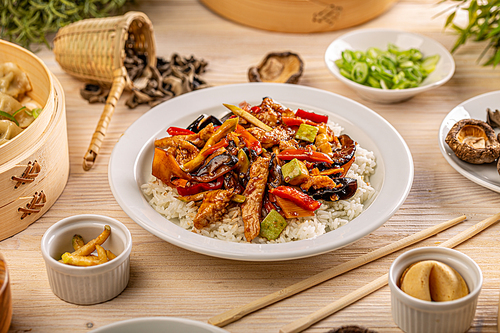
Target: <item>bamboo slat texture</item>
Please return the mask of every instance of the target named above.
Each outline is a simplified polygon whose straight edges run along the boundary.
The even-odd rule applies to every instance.
[[[420,33],[435,39],[450,50],[456,37],[442,29],[446,16],[435,16],[448,5],[436,5],[436,0],[400,0],[386,13],[360,26],[345,30],[312,34],[293,34],[264,31],[236,24],[213,13],[200,2],[193,0],[143,0],[130,9],[145,12],[153,23],[158,55],[169,58],[172,53],[202,58],[209,62],[204,78],[213,86],[247,82],[247,69],[257,64],[270,51],[292,51],[301,55],[306,66],[299,84],[334,92],[362,103],[380,114],[400,132],[412,152],[415,168],[415,176],[411,192],[400,210],[380,228],[364,238],[342,249],[311,258],[280,262],[240,262],[209,257],[176,247],[152,235],[133,222],[121,209],[112,195],[108,182],[108,162],[114,145],[125,130],[149,108],[144,106],[131,110],[124,105],[127,95],[120,99],[94,167],[86,173],[80,164],[103,108],[103,104],[89,104],[79,96],[79,90],[84,84],[62,71],[50,49],[37,53],[62,84],[66,95],[67,125],[71,168],[67,186],[58,200],[44,216],[21,233],[0,242],[0,251],[5,257],[10,271],[13,307],[11,332],[83,332],[125,319],[150,316],[176,316],[205,322],[211,317],[260,298],[419,231],[464,214],[468,220],[410,247],[439,244],[500,210],[500,195],[468,180],[456,172],[445,160],[439,151],[437,133],[442,120],[453,107],[470,98],[500,88],[500,68],[483,67],[476,62],[485,45],[469,43],[454,54],[457,67],[454,77],[445,85],[400,104],[384,105],[364,101],[330,74],[323,61],[325,49],[337,36],[359,28],[397,28]],[[55,222],[65,217],[82,213],[94,213],[114,217],[126,224],[132,234],[131,279],[125,292],[109,302],[91,306],[76,306],[58,299],[50,290],[40,249],[42,234]],[[224,327],[230,332],[278,332],[280,328],[325,306],[387,273],[392,261],[405,250],[400,250],[251,314]],[[500,250],[498,244],[500,225],[494,225],[482,233],[456,247],[476,261],[484,273],[484,282],[471,332],[497,332],[497,314],[500,286]],[[385,287],[311,326],[306,332],[322,333],[339,326],[356,324],[381,332],[402,332],[392,321],[389,288]]]

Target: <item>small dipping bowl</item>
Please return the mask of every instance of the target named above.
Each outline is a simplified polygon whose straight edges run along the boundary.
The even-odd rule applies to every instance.
[[[127,286],[130,274],[130,256],[132,245],[132,239],[131,234],[124,224],[115,219],[109,217],[91,214],[84,214],[69,217],[57,222],[48,229],[42,237],[41,250],[45,263],[50,286],[55,295],[67,302],[82,305],[90,305],[107,301],[119,295]],[[106,249],[113,252],[117,257],[103,264],[92,266],[73,266],[58,261],[65,252],[73,252],[72,241],[73,235],[77,234],[81,235],[86,243],[101,234],[106,224],[111,227],[110,237],[101,245]]]
[[[478,297],[482,288],[483,278],[480,268],[470,257],[456,250],[440,247],[425,247],[411,250],[398,257],[390,267],[388,283],[391,291],[391,306],[393,321],[406,333],[455,333],[466,332],[469,328],[475,315]],[[455,269],[464,279],[469,289],[469,295],[456,300],[444,302],[431,302],[418,299],[407,294],[398,287],[401,274],[412,264],[423,260],[434,260],[439,261]]]

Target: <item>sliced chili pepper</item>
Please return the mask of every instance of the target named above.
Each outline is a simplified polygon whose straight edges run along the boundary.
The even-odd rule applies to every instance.
[[[282,117],[282,122],[288,126],[299,126],[302,124],[306,124],[314,126],[318,126],[318,124],[312,121],[306,119],[290,117]]]
[[[304,109],[298,109],[296,112],[296,116],[301,118],[308,119],[314,122],[319,123],[327,123],[328,121],[328,116],[326,115],[317,114],[313,112],[302,110]]]
[[[258,106],[252,106],[254,107],[250,108],[250,110],[252,113],[256,113],[256,114],[261,112],[261,108]]]
[[[309,211],[314,211],[318,209],[321,205],[321,203],[313,199],[306,194],[292,187],[286,186],[280,186],[274,189],[270,189],[269,192],[281,198],[290,200],[291,201],[300,207]]]
[[[205,183],[196,183],[190,186],[186,187],[177,187],[177,190],[180,196],[187,196],[196,194],[205,191],[220,189],[222,186],[224,181],[224,177],[220,176],[215,182]]]
[[[236,128],[235,132],[240,135],[240,136],[243,140],[248,148],[255,151],[258,155],[260,155],[262,151],[261,143],[254,136],[248,132],[245,128],[238,124]]]
[[[176,127],[170,127],[167,129],[167,133],[172,136],[179,135],[185,135],[196,134],[192,131],[187,129]]]
[[[303,160],[311,162],[318,162],[333,163],[332,159],[324,153],[319,152],[315,152],[303,149],[287,149],[278,154],[277,157],[282,160],[291,160],[295,158],[299,160]]]
[[[227,147],[229,143],[228,142],[226,138],[223,139],[206,150],[202,153],[204,157],[205,156],[209,156],[210,155],[218,149],[223,147]]]

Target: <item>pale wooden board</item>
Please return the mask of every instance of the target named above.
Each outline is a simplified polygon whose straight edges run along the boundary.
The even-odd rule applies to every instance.
[[[308,259],[269,263],[237,262],[209,257],[178,248],[155,237],[134,223],[120,208],[112,195],[108,184],[107,169],[112,148],[126,128],[147,111],[147,106],[131,110],[124,106],[125,98],[119,101],[95,167],[87,173],[81,167],[83,156],[103,108],[100,104],[88,105],[78,94],[83,84],[62,72],[50,50],[43,50],[38,54],[60,81],[66,93],[68,135],[71,167],[69,180],[65,190],[57,202],[43,217],[24,231],[0,243],[0,250],[6,257],[11,273],[14,310],[11,332],[82,332],[124,319],[148,316],[172,316],[204,321],[217,314],[278,290],[331,267],[432,225],[464,214],[469,218],[465,222],[420,244],[434,245],[449,238],[469,226],[500,211],[500,195],[477,185],[458,174],[443,158],[437,145],[437,131],[442,120],[453,107],[471,97],[497,89],[500,85],[500,69],[485,68],[475,63],[485,44],[468,44],[454,55],[457,65],[455,76],[446,85],[401,104],[383,105],[363,101],[330,74],[323,61],[324,52],[331,41],[349,30],[305,35],[267,32],[235,24],[218,16],[194,0],[160,1],[140,1],[136,10],[144,11],[154,23],[158,55],[168,57],[174,52],[187,56],[192,54],[210,62],[204,78],[213,85],[247,82],[247,69],[256,64],[269,52],[289,50],[300,54],[305,62],[305,72],[299,84],[328,90],[356,100],[378,112],[402,134],[414,156],[415,178],[409,197],[398,212],[383,226],[368,236],[340,250]],[[118,297],[109,302],[92,306],[71,305],[57,298],[50,290],[40,250],[41,237],[48,227],[61,218],[80,213],[95,213],[114,217],[125,223],[132,233],[131,278],[128,288]],[[404,251],[400,251],[250,315],[226,327],[229,332],[277,332],[280,327],[314,311],[386,273],[392,261]],[[477,262],[483,271],[484,284],[471,332],[496,332],[500,279],[498,238],[500,224],[457,247]],[[444,16],[433,18],[443,7],[436,7],[434,0],[399,1],[388,13],[358,28],[379,27],[393,27],[421,33],[437,40],[450,50],[456,38],[448,32],[443,33]],[[385,287],[375,293],[311,327],[307,332],[325,332],[334,327],[350,324],[357,324],[382,332],[400,332],[391,317],[389,288]]]

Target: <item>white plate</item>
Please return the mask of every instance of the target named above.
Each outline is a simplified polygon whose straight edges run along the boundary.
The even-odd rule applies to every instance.
[[[390,218],[405,200],[411,188],[414,172],[411,154],[404,140],[392,126],[375,112],[360,104],[344,97],[328,92],[298,85],[262,83],[248,83],[203,89],[174,98],[152,109],[129,127],[115,146],[110,159],[109,170],[109,180],[112,192],[122,209],[138,224],[153,234],[173,244],[192,251],[212,256],[230,259],[256,261],[288,260],[316,255],[345,246],[374,231]],[[237,104],[245,100],[252,104],[259,104],[266,95],[292,109],[301,108],[328,114],[331,120],[340,124],[345,128],[344,133],[348,134],[364,148],[373,151],[377,159],[377,167],[375,173],[371,178],[372,185],[379,193],[364,212],[345,226],[315,238],[282,244],[252,244],[228,242],[207,237],[188,231],[167,220],[155,211],[148,203],[140,190],[140,186],[149,180],[154,149],[153,144],[154,139],[167,136],[165,131],[170,126],[187,126],[201,113],[219,115],[226,110],[222,103]]]
[[[496,91],[483,94],[470,99],[462,103],[449,112],[441,124],[439,131],[439,146],[442,153],[449,164],[457,171],[465,177],[474,182],[493,191],[500,192],[500,176],[497,171],[496,163],[476,165],[465,162],[459,159],[445,142],[446,136],[453,125],[460,120],[470,118],[486,121],[486,109],[489,108],[493,110],[500,109],[500,91]],[[495,129],[497,136],[500,129]]]
[[[325,62],[328,68],[336,78],[354,90],[360,96],[364,99],[380,103],[394,103],[406,100],[418,94],[438,87],[444,84],[453,76],[455,69],[455,63],[453,57],[447,49],[435,40],[419,34],[399,30],[389,29],[357,29],[339,37],[330,44],[325,53]],[[422,83],[419,87],[397,90],[387,90],[366,86],[355,82],[344,77],[335,63],[335,60],[340,59],[343,51],[347,49],[355,51],[361,51],[365,52],[369,47],[376,47],[387,51],[388,43],[392,43],[403,50],[414,48],[418,49],[423,53],[424,57],[437,54],[440,55],[440,59],[435,69]]]
[[[187,319],[171,317],[145,317],[126,320],[104,326],[92,331],[92,333],[135,333],[139,332],[144,333],[178,333],[182,332],[197,333],[228,333],[228,331],[212,325],[205,323]]]

